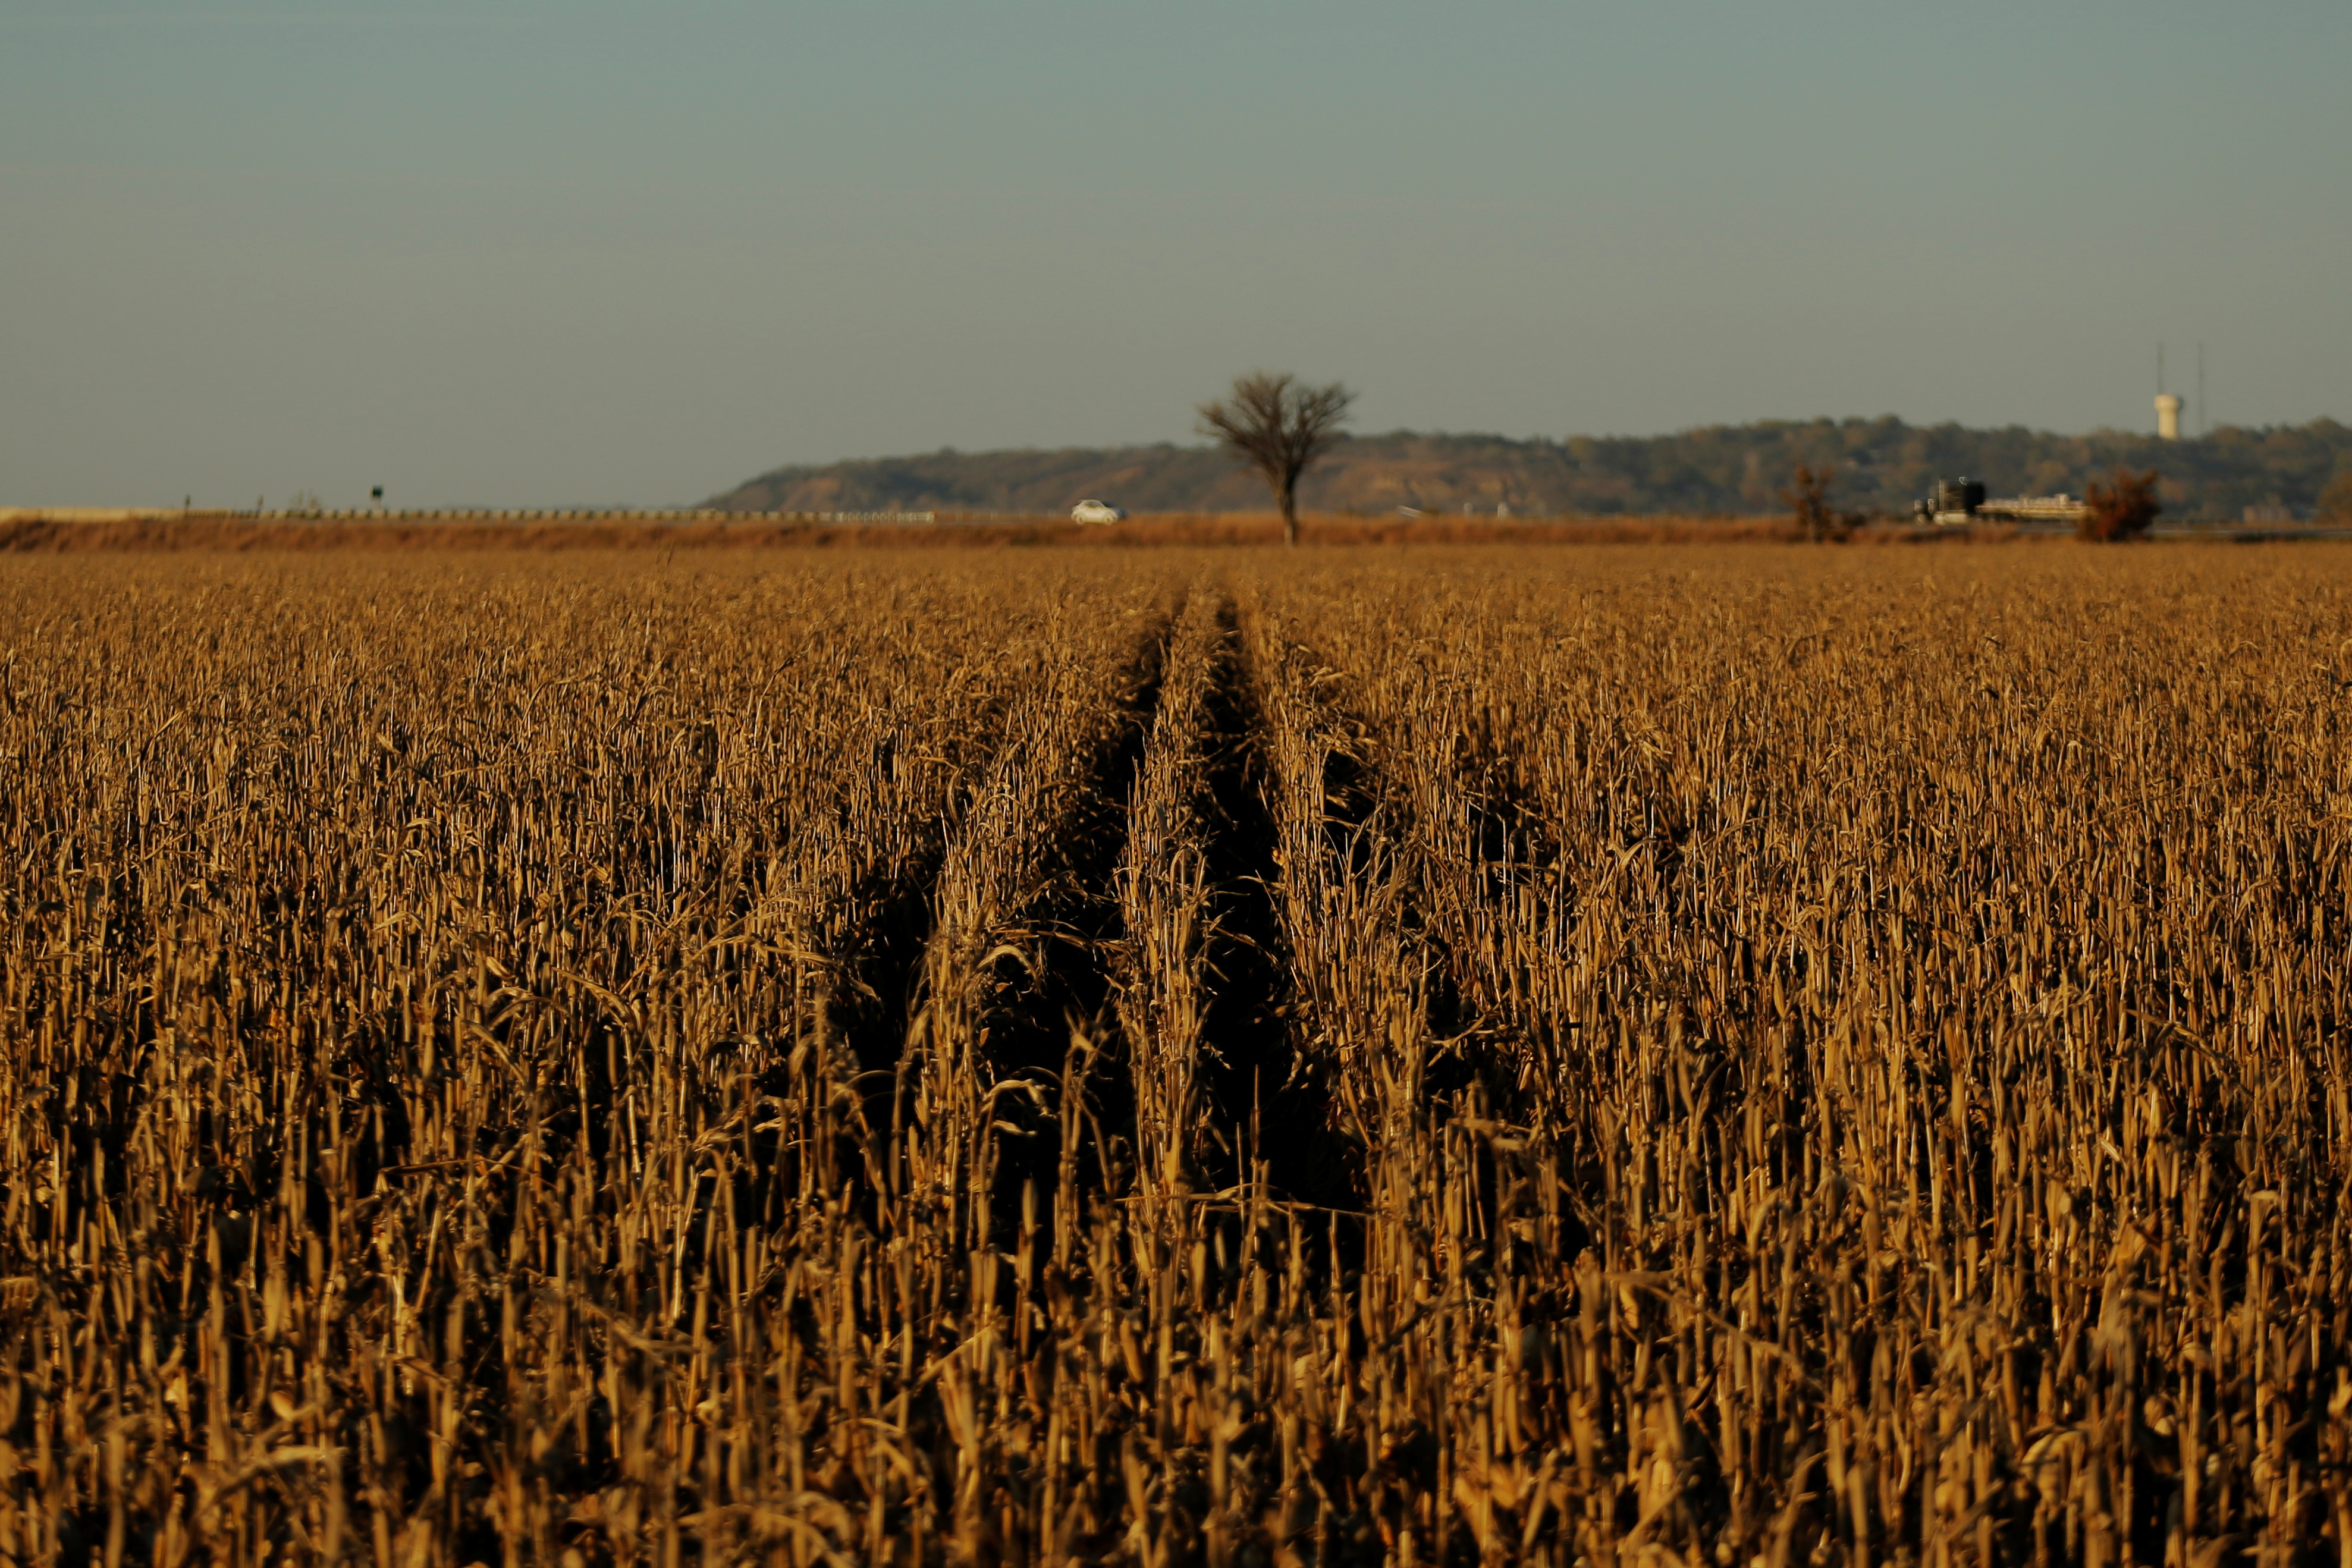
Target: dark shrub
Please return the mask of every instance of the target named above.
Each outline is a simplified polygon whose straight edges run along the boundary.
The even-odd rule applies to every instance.
[[[2128,468],[2118,465],[2109,482],[2093,481],[2087,486],[2080,532],[2084,538],[2109,543],[2135,538],[2146,532],[2161,509],[2158,496],[2158,474],[2154,469],[2136,476]]]

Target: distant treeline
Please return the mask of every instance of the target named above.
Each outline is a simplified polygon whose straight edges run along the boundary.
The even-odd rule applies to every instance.
[[[1797,465],[1836,468],[1832,500],[1843,508],[1900,516],[1940,477],[1980,477],[1994,496],[2076,494],[2119,465],[2160,470],[2168,517],[2240,519],[2251,508],[2273,520],[2311,516],[2333,476],[2352,473],[2352,429],[2326,418],[2299,427],[2221,428],[2208,436],[2168,443],[2140,434],[2104,430],[2074,436],[2023,429],[1972,430],[1955,424],[1915,427],[1891,417],[1711,426],[1663,436],[1536,439],[1395,433],[1343,439],[1301,488],[1308,510],[1378,514],[1406,506],[1427,512],[1534,515],[1765,515],[1787,510],[1778,495]],[[1033,514],[1058,511],[1091,496],[1139,512],[1218,512],[1264,509],[1265,488],[1212,447],[1164,444],[1120,448],[959,452],[775,469],[706,503],[728,510],[809,511],[925,509]]]

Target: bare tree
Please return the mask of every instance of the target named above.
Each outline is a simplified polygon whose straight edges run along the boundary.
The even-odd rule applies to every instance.
[[[1283,520],[1285,543],[1295,546],[1297,541],[1296,495],[1298,479],[1332,444],[1355,394],[1338,382],[1319,387],[1298,383],[1291,374],[1258,371],[1237,378],[1228,397],[1199,404],[1200,434],[1219,438],[1232,456],[1258,469],[1272,488]]]
[[[1807,538],[1814,542],[1844,541],[1861,520],[1857,516],[1840,512],[1830,505],[1826,494],[1836,475],[1835,467],[1825,465],[1818,470],[1801,465],[1796,468],[1790,486],[1780,491],[1781,500],[1791,507],[1796,521]]]

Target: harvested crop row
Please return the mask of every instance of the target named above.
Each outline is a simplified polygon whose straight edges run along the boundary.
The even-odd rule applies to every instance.
[[[515,1545],[552,1558],[568,1540],[649,1546],[725,1523],[734,1495],[776,1496],[776,1482],[720,1439],[740,1431],[773,1467],[794,1466],[742,1358],[769,1317],[734,1312],[832,1242],[799,1225],[864,1175],[817,1053],[828,1022],[858,1009],[877,916],[933,864],[1001,731],[1048,673],[1054,624],[1118,623],[1143,591],[1115,580],[863,570],[635,577],[566,563],[525,574],[299,564],[219,570],[184,583],[151,573],[20,572],[0,747],[42,785],[6,797],[7,1226],[11,1472],[0,1508],[0,1548],[30,1558],[124,1542],[140,1556],[253,1555],[272,1539],[452,1563]],[[80,1441],[100,1428],[121,1433],[110,1458]]]
[[[2347,1217],[2345,1207],[2347,832],[2344,690],[2323,653],[2342,643],[2351,606],[2340,580],[2284,580],[2263,560],[2086,562],[2072,558],[1916,575],[1717,565],[1674,575],[1586,570],[1504,584],[1486,573],[1294,587],[1302,639],[1349,671],[1374,757],[1423,836],[1416,895],[1437,917],[1498,1102],[1557,1134],[1608,1298],[1562,1392],[1593,1414],[1563,1475],[1580,1550],[1593,1557],[1659,1541],[1678,1552],[2169,1561],[2235,1538],[2286,1553],[2343,1529]]]
[[[1062,904],[1101,899],[1100,888],[1072,886],[1076,843],[1088,832],[1115,832],[1101,807],[1125,793],[1124,781],[1100,778],[1123,737],[1150,718],[1134,710],[1140,689],[1156,680],[1169,609],[1161,593],[1138,594],[1109,617],[1089,604],[1048,626],[1039,646],[1045,676],[1013,706],[1003,744],[945,855],[932,901],[934,923],[921,969],[922,998],[898,1067],[905,1084],[894,1111],[894,1137],[906,1166],[891,1185],[916,1205],[907,1218],[925,1246],[945,1245],[955,1257],[992,1245],[989,1202],[997,1184],[998,1124],[1008,1119],[1018,1132],[1024,1109],[1050,1117],[1050,1095],[1071,1043],[1067,1019],[1053,1014],[1049,977],[1056,964],[1102,969],[1106,956],[1061,941],[1050,925],[1058,883]],[[1024,1062],[1013,1038],[1022,1007],[1043,1010]]]
[[[1193,1183],[1200,1077],[1211,914],[1205,816],[1212,686],[1226,653],[1221,595],[1197,584],[1171,632],[1153,727],[1129,807],[1127,836],[1116,873],[1123,935],[1117,1007],[1133,1088],[1138,1183],[1147,1194],[1181,1191]]]
[[[1400,1557],[1549,1553],[1560,1536],[1557,1469],[1565,1448],[1560,1358],[1528,1316],[1569,1282],[1559,1189],[1543,1133],[1496,1118],[1483,1083],[1439,1059],[1460,1046],[1439,1037],[1431,981],[1444,959],[1421,921],[1408,829],[1410,808],[1376,768],[1376,743],[1345,703],[1356,682],[1318,662],[1328,611],[1289,581],[1254,584],[1248,643],[1265,715],[1283,854],[1285,936],[1294,957],[1301,1054],[1329,1083],[1331,1124],[1359,1161],[1360,1212],[1332,1232],[1336,1275],[1345,1256],[1352,1300],[1335,1303],[1334,1352],[1304,1397],[1318,1427],[1318,1552],[1360,1542]]]

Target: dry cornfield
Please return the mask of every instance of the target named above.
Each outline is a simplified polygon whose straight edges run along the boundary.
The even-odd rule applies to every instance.
[[[1534,1562],[1566,1566],[2352,1563],[2352,1073],[2345,1009],[2352,809],[2352,560],[2328,552],[2042,549],[881,554],[16,558],[0,568],[0,1555],[15,1563],[1175,1564]]]

